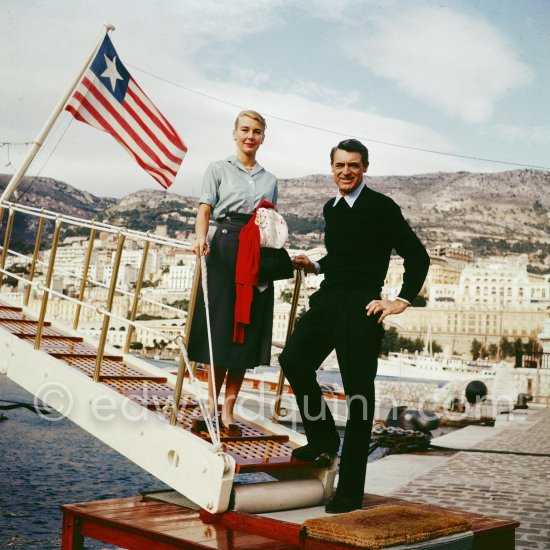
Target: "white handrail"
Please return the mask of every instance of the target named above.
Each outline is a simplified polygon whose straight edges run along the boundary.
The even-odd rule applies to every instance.
[[[41,216],[51,220],[60,219],[69,224],[90,229],[94,227],[99,230],[118,235],[121,231],[125,231],[126,237],[135,240],[142,240],[161,245],[167,245],[182,250],[191,251],[191,245],[182,241],[168,237],[164,237],[147,232],[143,232],[114,226],[103,222],[91,221],[69,215],[61,214],[51,211],[29,206],[16,204],[5,200],[0,202],[0,207],[9,208],[19,212],[35,216]]]

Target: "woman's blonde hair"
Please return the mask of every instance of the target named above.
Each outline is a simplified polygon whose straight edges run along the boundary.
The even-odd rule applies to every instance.
[[[260,123],[260,124],[265,132],[267,126],[265,118],[257,112],[253,110],[246,110],[240,112],[235,120],[235,129],[237,129],[239,123],[239,119],[244,116],[246,116],[253,119]]]

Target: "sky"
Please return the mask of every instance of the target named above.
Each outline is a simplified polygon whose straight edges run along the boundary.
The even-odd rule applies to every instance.
[[[170,191],[185,195],[199,195],[203,171],[209,163],[235,153],[232,127],[239,110],[250,108],[261,112],[267,119],[266,139],[256,159],[280,179],[330,173],[329,151],[339,140],[357,136],[370,148],[369,176],[464,171],[494,172],[521,167],[462,157],[472,157],[550,168],[550,2],[546,0],[462,0],[458,1],[384,0],[216,0],[90,0],[0,0],[0,142],[14,145],[0,147],[0,173],[13,173],[22,163],[28,147],[17,143],[32,142],[69,86],[102,31],[104,20],[117,26],[110,34],[121,61],[186,143],[188,151]],[[99,196],[120,197],[144,188],[162,189],[109,135],[73,119],[69,113],[63,112],[27,174],[55,178]]]

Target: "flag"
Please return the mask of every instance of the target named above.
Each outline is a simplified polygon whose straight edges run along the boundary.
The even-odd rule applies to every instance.
[[[120,60],[109,37],[106,36],[85,74],[65,107],[76,119],[109,133],[133,156],[138,164],[166,189],[172,184],[187,149],[177,132],[157,109],[132,77]]]

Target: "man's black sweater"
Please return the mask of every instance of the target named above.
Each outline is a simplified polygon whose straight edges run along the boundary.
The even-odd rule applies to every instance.
[[[365,187],[359,195],[351,209],[343,197],[333,207],[335,199],[331,199],[324,205],[323,212],[325,220],[325,244],[328,254],[320,260],[321,271],[325,276],[320,288],[365,288],[377,296],[381,291],[388,268],[392,249],[403,258],[405,271],[401,290],[398,296],[411,302],[421,289],[429,268],[429,257],[424,247],[404,218],[398,205],[389,197]]]

